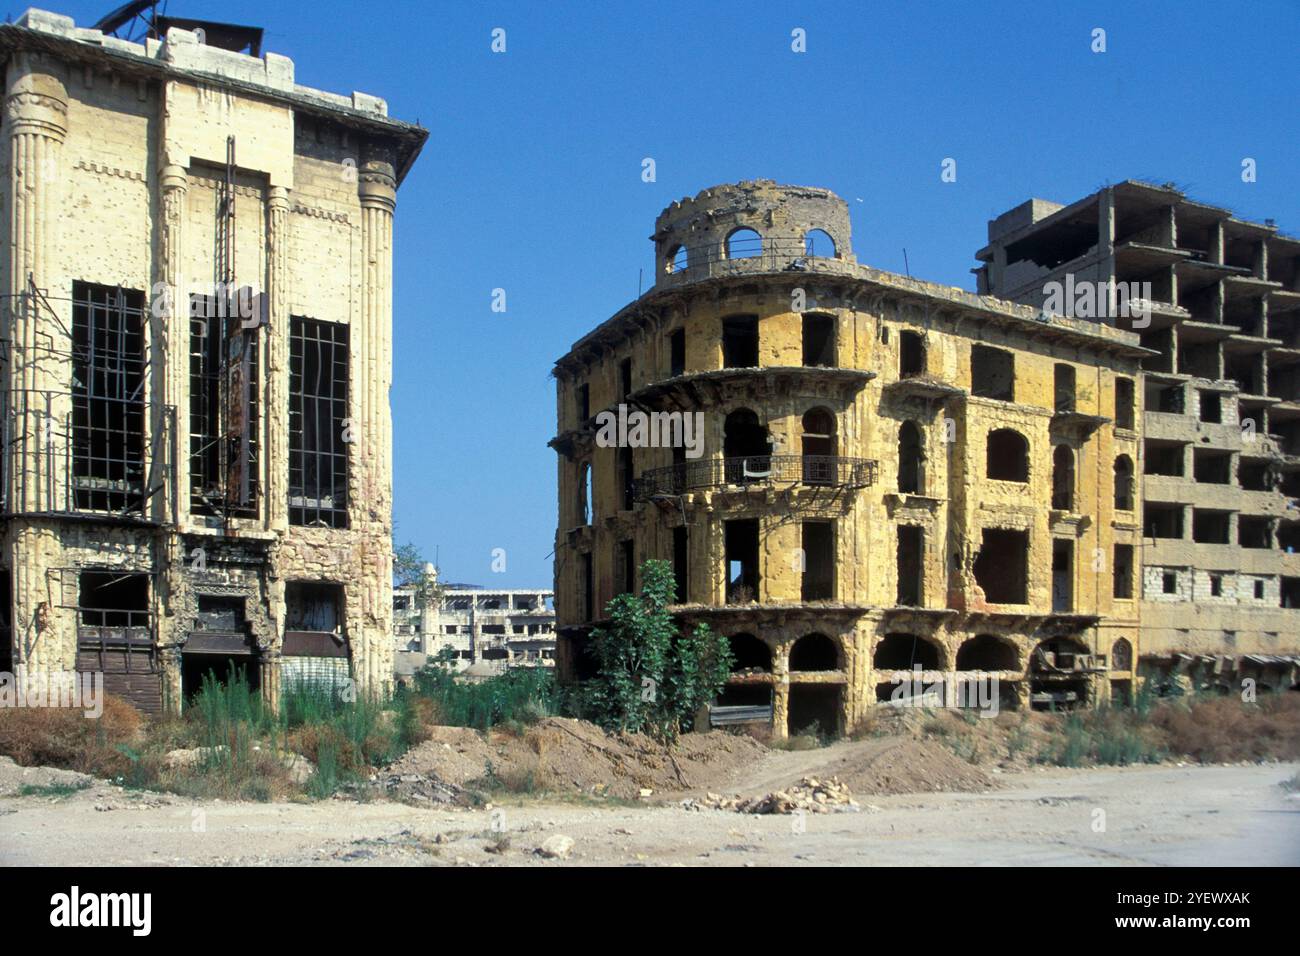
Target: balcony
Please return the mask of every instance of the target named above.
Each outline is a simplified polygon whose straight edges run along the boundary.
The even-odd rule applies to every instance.
[[[665,271],[659,276],[656,284],[660,287],[716,277],[778,272],[847,271],[852,266],[830,248],[820,249],[803,236],[764,236],[732,240],[681,248],[675,259],[665,264]]]
[[[637,501],[647,501],[660,496],[675,496],[697,491],[733,486],[768,486],[785,483],[834,488],[863,488],[874,484],[878,473],[878,461],[859,458],[815,455],[768,455],[699,460],[646,471],[634,483],[634,495]]]

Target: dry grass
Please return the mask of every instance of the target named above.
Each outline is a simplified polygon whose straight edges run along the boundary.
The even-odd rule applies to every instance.
[[[121,748],[134,746],[141,740],[145,719],[141,713],[122,699],[106,694],[101,717],[87,718],[82,710],[73,708],[0,708],[0,754],[12,757],[19,765],[60,767],[102,777],[118,777],[130,771],[131,761]]]

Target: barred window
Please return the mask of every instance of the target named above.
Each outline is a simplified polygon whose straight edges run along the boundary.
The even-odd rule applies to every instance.
[[[347,442],[343,439],[348,405],[349,327],[295,316],[291,320],[290,347],[290,417],[289,512],[291,524],[347,528]]]
[[[257,517],[258,486],[259,365],[257,336],[247,332],[232,300],[194,294],[190,298],[190,487],[192,511],[200,514]]]

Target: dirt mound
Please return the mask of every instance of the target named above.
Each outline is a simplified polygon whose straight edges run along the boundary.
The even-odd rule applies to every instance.
[[[404,755],[384,772],[386,782],[396,778],[418,791],[417,779],[433,780],[456,789],[517,792],[582,792],[634,799],[645,790],[660,792],[717,787],[767,751],[763,745],[751,738],[719,732],[684,735],[672,750],[640,734],[608,734],[589,722],[564,718],[544,718],[518,735],[498,730],[485,736],[467,728],[431,727],[431,737]],[[403,787],[388,787],[400,794]]]
[[[840,811],[856,811],[859,807],[846,786],[834,778],[823,780],[813,777],[805,777],[792,787],[754,798],[725,797],[710,793],[700,800],[688,799],[681,804],[687,809],[706,808],[731,810],[748,814],[792,814],[798,811],[825,813]]]
[[[833,774],[855,794],[884,794],[951,791],[966,792],[987,790],[994,786],[992,779],[981,769],[962,759],[942,745],[916,740],[892,741],[877,751],[854,756],[847,756],[841,761],[828,764],[827,772]]]

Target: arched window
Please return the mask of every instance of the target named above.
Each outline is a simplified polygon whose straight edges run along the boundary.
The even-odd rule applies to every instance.
[[[986,469],[988,478],[993,479],[1020,482],[1027,482],[1029,474],[1029,445],[1025,437],[1013,429],[1005,428],[991,431],[988,436]]]
[[[593,470],[590,462],[583,462],[580,468],[578,496],[579,494],[579,513],[582,525],[589,525],[593,523],[595,515],[594,510]]]
[[[688,267],[688,253],[686,247],[681,245],[677,245],[668,251],[666,258],[665,271],[670,274],[685,271]]]
[[[898,435],[898,492],[906,494],[924,494],[924,454],[921,430],[915,422],[909,420],[901,424]]]
[[[830,637],[820,633],[811,633],[797,640],[790,651],[789,668],[790,672],[827,671],[840,669],[840,655],[836,644]]]
[[[804,241],[805,255],[810,257],[829,258],[838,257],[834,241],[828,233],[821,229],[812,229],[805,234]]]
[[[1112,644],[1110,663],[1111,671],[1128,671],[1132,669],[1133,653],[1131,641],[1121,637]]]
[[[727,236],[725,246],[726,259],[738,259],[752,257],[760,255],[762,251],[762,239],[758,232],[750,228],[742,227],[734,230]]]
[[[829,459],[836,455],[835,414],[824,408],[815,408],[806,412],[802,419],[802,432],[803,478],[807,484],[830,484],[835,476],[835,463]]]
[[[877,645],[873,659],[873,667],[877,670],[910,670],[919,663],[923,670],[938,670],[942,668],[942,656],[940,647],[927,638],[905,633],[889,633]]]
[[[726,481],[731,484],[742,483],[749,477],[765,477],[770,474],[771,460],[771,447],[768,437],[768,429],[760,422],[756,413],[746,407],[729,412],[724,422],[724,450]]]
[[[1074,455],[1071,449],[1065,445],[1057,445],[1053,453],[1052,508],[1061,511],[1073,511],[1075,480]]]
[[[1018,651],[1012,643],[993,635],[978,635],[963,643],[957,652],[956,671],[1014,671],[1020,669]]]
[[[771,650],[767,644],[752,634],[740,633],[728,638],[733,658],[731,673],[761,672],[766,674],[771,672],[772,657]]]
[[[1120,455],[1114,461],[1114,506],[1116,510],[1132,511],[1134,506],[1134,466],[1130,457],[1126,455]]]

